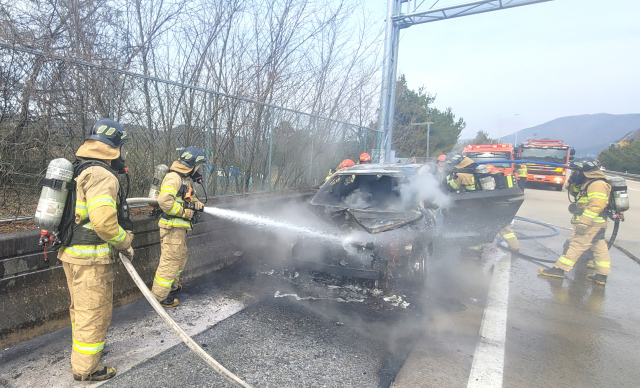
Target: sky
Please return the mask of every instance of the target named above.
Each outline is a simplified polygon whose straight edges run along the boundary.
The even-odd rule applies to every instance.
[[[414,89],[424,85],[431,94],[437,95],[435,106],[441,109],[451,107],[456,116],[464,118],[467,125],[460,138],[473,138],[478,130],[484,130],[494,137],[499,137],[564,116],[603,113],[617,114],[640,113],[640,0],[556,0],[549,2],[418,25],[402,30],[400,38],[398,74],[405,74],[410,87]],[[365,0],[367,9],[383,23],[387,0]],[[470,0],[440,0],[435,8],[463,3]],[[426,0],[420,10],[427,10],[436,0]]]

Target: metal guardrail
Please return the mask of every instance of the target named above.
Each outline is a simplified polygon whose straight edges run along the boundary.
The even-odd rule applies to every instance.
[[[630,179],[635,180],[639,180],[640,182],[640,175],[638,174],[634,174],[623,172],[609,171],[611,170],[605,170],[604,172],[607,174],[621,176]]]

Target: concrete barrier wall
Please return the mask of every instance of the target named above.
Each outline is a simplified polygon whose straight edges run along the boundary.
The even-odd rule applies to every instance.
[[[65,275],[54,253],[49,253],[50,265],[45,265],[42,248],[38,246],[39,230],[32,230],[0,235],[0,347],[6,347],[53,331],[70,324],[68,310],[70,300]],[[250,249],[246,242],[264,241],[264,231],[214,218],[205,213],[188,237],[189,257],[182,279],[187,280],[230,265],[240,258],[233,253]],[[156,220],[142,218],[134,220],[134,238],[135,257],[133,263],[141,277],[151,285],[160,255],[159,234]],[[307,190],[210,198],[208,205],[267,214],[291,201],[299,202],[308,200],[314,193]],[[123,305],[143,297],[119,260],[115,267],[114,306]],[[276,239],[272,244],[260,247],[282,254],[282,247],[278,246]]]

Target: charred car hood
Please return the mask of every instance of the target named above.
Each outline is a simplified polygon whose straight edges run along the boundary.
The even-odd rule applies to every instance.
[[[340,207],[317,205],[311,205],[314,213],[324,219],[334,224],[340,225],[347,219],[351,219],[370,234],[374,234],[396,229],[419,220],[423,218],[423,214],[418,210],[400,211],[357,210]]]
[[[345,210],[360,226],[361,226],[370,233],[374,234],[390,230],[396,229],[402,226],[415,222],[423,217],[422,213],[416,210],[412,211],[396,212],[380,211]]]

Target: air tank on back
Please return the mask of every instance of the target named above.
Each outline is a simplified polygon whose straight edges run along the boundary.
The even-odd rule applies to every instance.
[[[477,173],[485,175],[480,177],[479,180],[482,187],[482,190],[493,190],[496,188],[496,184],[493,178],[489,175],[490,173],[489,168],[485,165],[480,165],[475,169],[476,173]]]
[[[50,232],[55,231],[61,222],[68,193],[68,189],[67,184],[73,180],[73,166],[71,162],[63,158],[59,158],[51,161],[47,169],[40,198],[39,199],[35,215],[35,223],[39,228]]]
[[[156,166],[154,171],[154,175],[153,179],[149,193],[148,198],[157,198],[159,194],[161,184],[165,176],[169,172],[169,168],[163,164],[159,164],[161,165]]]
[[[629,210],[629,200],[627,190],[626,180],[622,177],[610,177],[607,182],[612,186],[611,192],[610,205],[615,211],[620,213]]]

